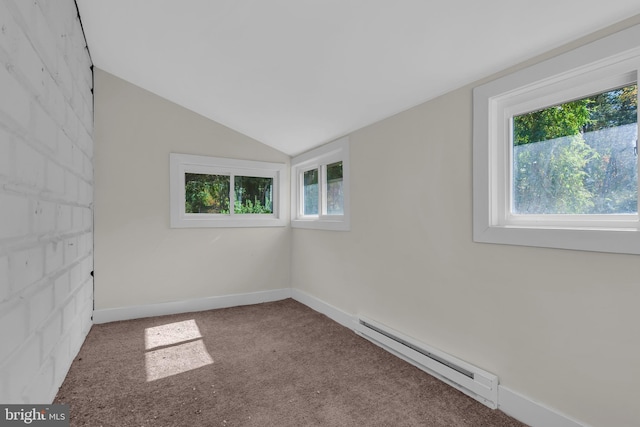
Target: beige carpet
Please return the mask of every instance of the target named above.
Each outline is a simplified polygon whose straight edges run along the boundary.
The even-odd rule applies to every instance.
[[[500,411],[490,409],[398,358],[381,349],[324,316],[295,301],[289,300],[241,307],[94,325],[89,334],[54,402],[70,404],[71,426],[438,426],[524,426]]]

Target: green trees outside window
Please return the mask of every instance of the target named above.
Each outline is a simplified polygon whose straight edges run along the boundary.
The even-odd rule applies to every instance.
[[[637,212],[637,83],[588,97],[513,117],[513,154],[512,209],[514,214],[617,214]]]
[[[230,203],[230,176],[226,175],[211,175],[205,174],[185,173],[185,213],[201,213],[218,214],[228,212]]]
[[[239,176],[235,176],[234,183],[235,198],[234,209],[234,213],[239,214],[273,214],[273,178]]]
[[[185,173],[185,213],[230,214],[231,175],[214,175],[190,173]],[[234,214],[273,214],[273,178],[263,177],[234,176]]]

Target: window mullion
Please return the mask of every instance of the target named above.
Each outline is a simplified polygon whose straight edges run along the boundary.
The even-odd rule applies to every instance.
[[[304,189],[305,191],[304,184],[304,170],[300,170],[298,174],[298,208],[297,206],[298,212],[298,216],[300,217],[304,216]]]
[[[506,140],[505,164],[506,168],[504,175],[506,179],[503,181],[504,193],[505,198],[503,204],[505,212],[501,212],[501,221],[503,224],[507,222],[512,218],[514,211],[514,196],[515,176],[514,165],[515,155],[514,132],[514,116],[509,114],[509,119],[506,120],[507,124],[504,137]]]
[[[636,108],[636,125],[637,129],[635,146],[636,162],[637,173],[636,174],[636,220],[640,225],[640,147],[639,143],[640,135],[640,114],[637,107]],[[637,88],[640,88],[640,67],[636,69],[636,84]],[[636,106],[638,106],[640,106],[640,90],[636,90]]]
[[[319,218],[326,216],[327,210],[327,196],[326,198],[327,191],[326,180],[327,182],[326,175],[326,163],[318,166],[319,174],[319,196],[320,200],[319,209]]]
[[[230,205],[229,212],[231,216],[235,215],[235,208],[234,210],[235,204],[235,176],[234,174],[230,174],[230,180],[229,201]]]

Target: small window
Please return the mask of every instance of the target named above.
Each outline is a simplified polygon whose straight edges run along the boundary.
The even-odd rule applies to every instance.
[[[640,218],[638,214],[638,76],[640,68],[640,26],[635,26],[556,57],[485,84],[474,89],[474,134],[473,138],[474,192],[474,241],[481,242],[611,252],[640,254]]]
[[[176,228],[185,227],[245,227],[282,226],[286,224],[282,216],[284,199],[280,196],[283,192],[282,175],[285,169],[284,164],[240,160],[171,153],[170,157],[171,175],[171,226]]]
[[[292,162],[292,223],[293,227],[349,231],[348,174],[348,140],[344,138],[294,158]]]

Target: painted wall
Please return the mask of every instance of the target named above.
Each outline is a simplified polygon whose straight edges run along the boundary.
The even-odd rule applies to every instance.
[[[169,229],[169,152],[287,163],[288,156],[124,81],[102,70],[95,69],[96,151],[95,180],[95,309],[99,310],[189,300],[200,298],[289,288],[290,227],[254,228],[225,228]]]
[[[52,401],[91,326],[93,286],[93,236],[92,213],[93,187],[93,119],[91,62],[73,0],[47,1],[8,0],[0,2],[0,341],[0,403],[48,403]]]
[[[366,316],[498,375],[503,386],[587,424],[597,426],[640,426],[640,309],[640,257],[636,256],[483,244],[472,242],[472,89],[472,84],[351,134],[352,232],[329,232],[294,229],[292,235],[292,286],[347,312]],[[610,29],[589,37],[589,41],[614,30]],[[637,17],[616,28],[640,22]]]

